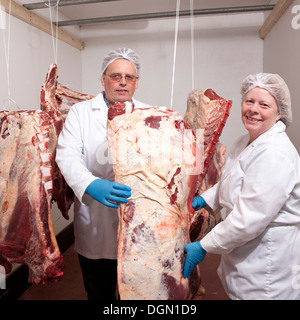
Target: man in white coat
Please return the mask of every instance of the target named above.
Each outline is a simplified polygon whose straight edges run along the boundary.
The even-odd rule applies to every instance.
[[[116,102],[132,101],[136,108],[151,107],[132,98],[138,86],[141,66],[141,59],[132,49],[122,48],[110,51],[103,61],[101,82],[104,88],[104,92],[100,93],[93,99],[75,104],[70,110],[58,140],[56,161],[66,181],[75,193],[74,216],[75,250],[77,251],[82,271],[85,288],[89,300],[116,300],[117,266],[117,234],[118,220],[117,211],[118,203],[127,202],[127,198],[131,195],[129,187],[114,182],[113,168],[110,159],[107,155],[108,148],[107,139],[107,116],[108,108]]]
[[[192,243],[186,245],[185,250],[187,254],[184,270],[184,276],[189,277],[193,268],[204,259],[206,252],[214,253],[222,255],[218,273],[225,289],[231,299],[300,299],[299,271],[300,267],[300,161],[298,153],[286,134],[285,129],[292,121],[291,103],[289,90],[283,79],[279,75],[262,73],[248,76],[243,82],[241,91],[242,97],[242,121],[248,133],[237,140],[233,146],[222,172],[221,180],[213,187],[194,199],[193,207],[197,210],[207,205],[216,213],[223,207],[226,211],[226,218],[216,226],[200,241]]]

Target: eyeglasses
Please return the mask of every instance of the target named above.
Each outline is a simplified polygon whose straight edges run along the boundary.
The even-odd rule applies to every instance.
[[[138,77],[134,75],[127,74],[123,75],[118,73],[114,73],[110,75],[108,75],[113,82],[120,82],[123,77],[124,77],[126,82],[129,83],[133,83]],[[105,74],[106,76],[106,73]]]

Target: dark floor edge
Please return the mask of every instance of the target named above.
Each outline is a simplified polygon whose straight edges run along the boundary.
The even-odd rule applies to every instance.
[[[0,289],[0,300],[15,300],[27,289],[32,285],[28,283],[28,268],[25,264],[16,269],[13,273],[7,277],[6,282],[6,289]],[[74,240],[74,230],[73,223],[71,223],[61,231],[56,237],[58,245],[62,254],[73,244]]]

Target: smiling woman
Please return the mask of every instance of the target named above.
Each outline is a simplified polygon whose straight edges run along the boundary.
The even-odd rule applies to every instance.
[[[237,139],[232,148],[222,169],[221,180],[211,188],[202,193],[193,203],[200,203],[215,212],[224,209],[225,219],[219,223],[196,244],[192,243],[186,245],[187,256],[184,268],[190,270],[204,259],[206,252],[222,255],[218,273],[226,292],[231,299],[262,300],[268,299],[295,300],[300,300],[300,292],[294,289],[295,279],[295,266],[300,265],[299,247],[300,243],[299,231],[300,217],[300,157],[285,131],[292,119],[289,89],[282,78],[276,74],[262,73],[248,76],[243,82],[241,90],[242,98],[242,120],[248,133]]]
[[[250,138],[250,142],[252,142],[259,136],[263,133],[270,129],[280,118],[278,107],[276,101],[272,95],[266,90],[258,87],[257,87],[250,90],[245,96],[242,103],[242,120],[244,125],[246,129],[249,133]]]
[[[254,75],[250,75],[246,77],[242,83],[241,89],[242,101],[244,101],[247,93],[249,93],[252,89],[256,88],[265,89],[270,96],[274,99],[277,105],[280,116],[280,120],[288,127],[292,121],[292,116],[291,103],[290,92],[288,87],[284,80],[277,74],[265,73],[259,73]],[[272,104],[274,101],[270,101],[270,97],[266,94],[261,97],[267,99],[266,101],[261,100],[262,104],[268,105],[267,101]]]

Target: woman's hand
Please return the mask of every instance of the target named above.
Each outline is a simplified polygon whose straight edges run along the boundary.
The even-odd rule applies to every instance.
[[[187,254],[184,266],[184,270],[183,274],[184,278],[189,278],[191,274],[192,271],[196,265],[203,261],[204,257],[205,259],[206,252],[202,247],[199,240],[198,242],[194,242],[187,244],[184,248],[184,252],[188,253]]]
[[[193,200],[192,204],[193,208],[197,211],[206,206],[206,203],[203,197],[201,196],[197,196],[199,197],[195,197]]]

